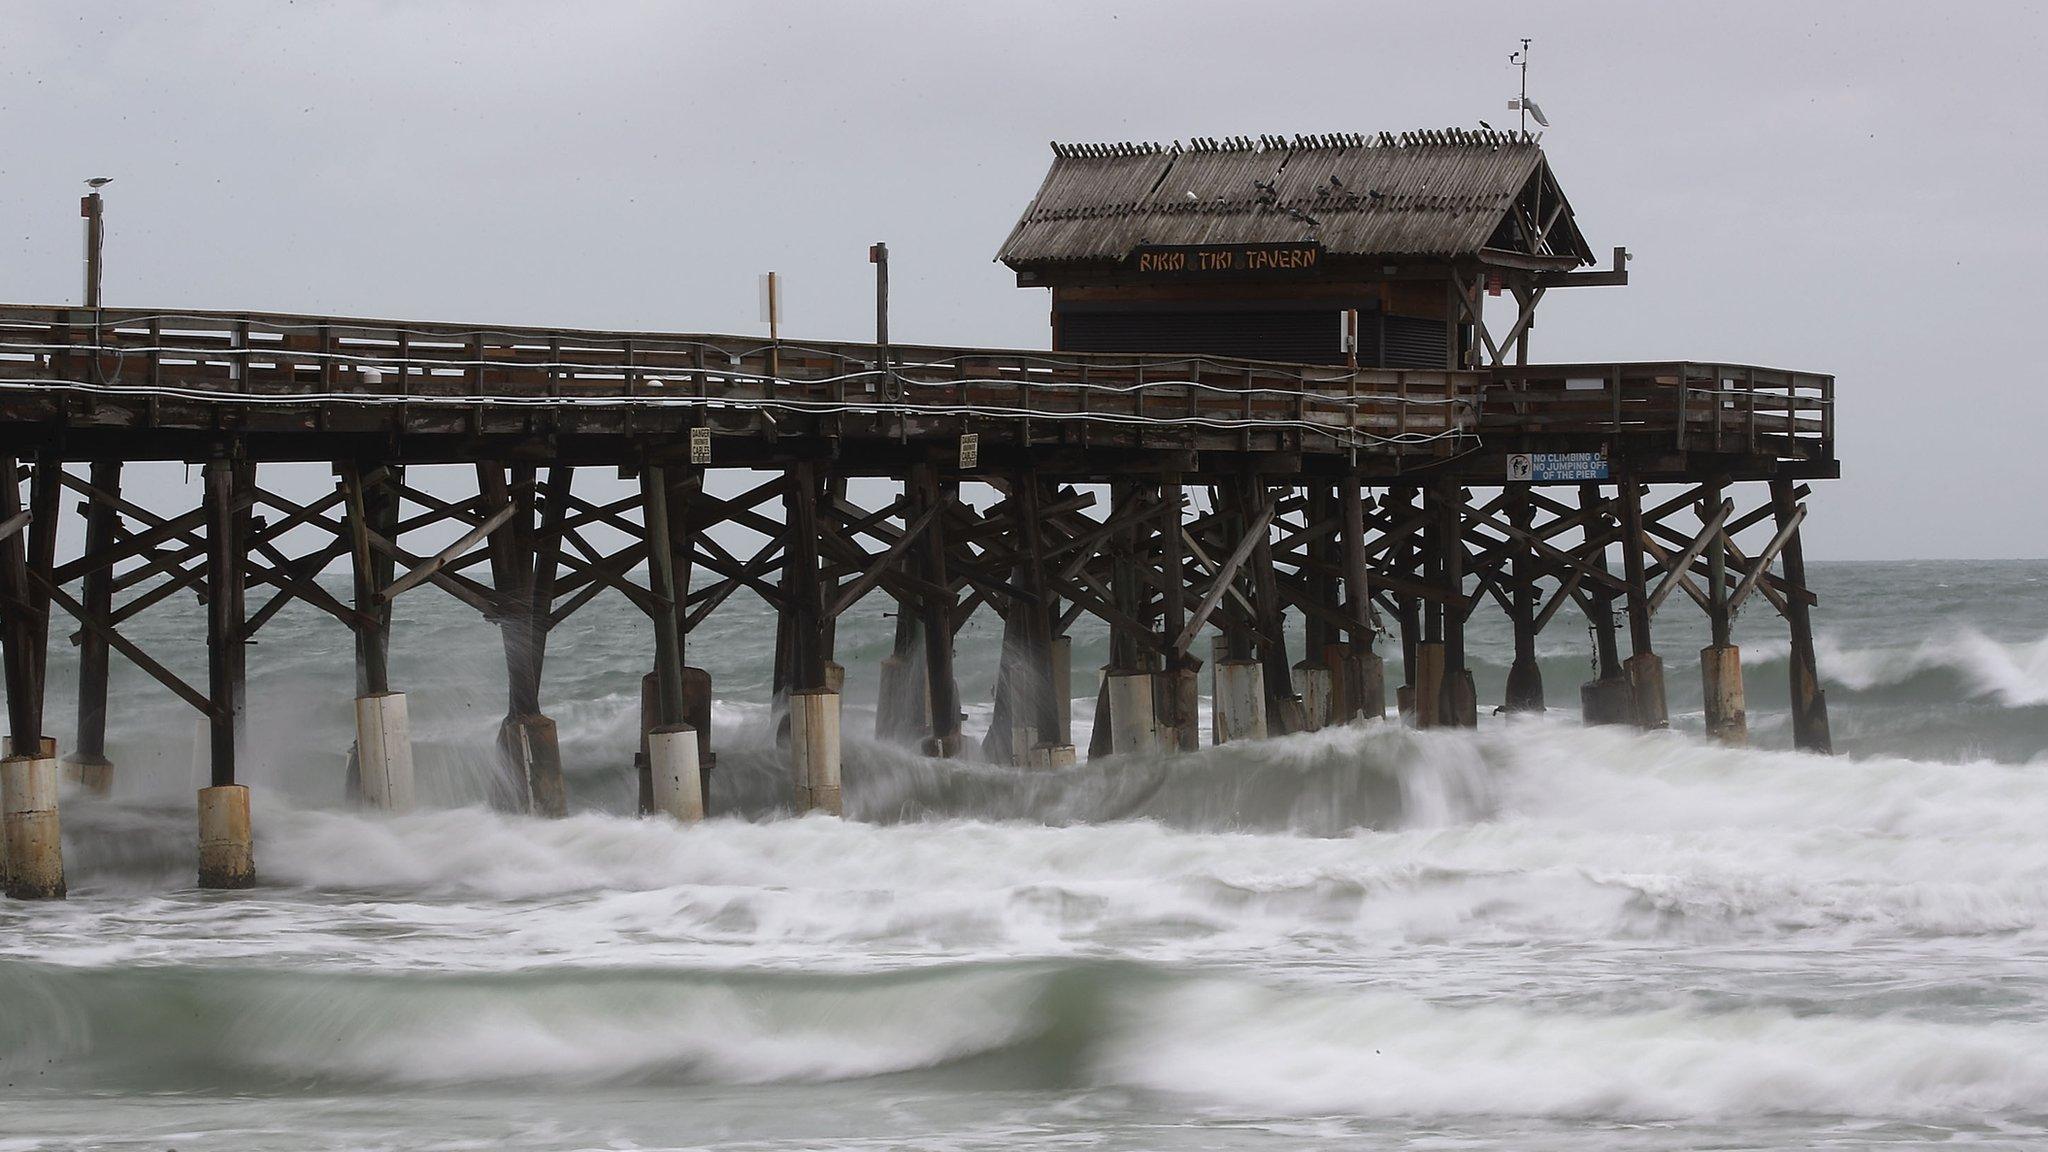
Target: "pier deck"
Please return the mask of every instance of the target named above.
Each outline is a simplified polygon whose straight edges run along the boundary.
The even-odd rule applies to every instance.
[[[839,811],[839,690],[832,621],[869,593],[896,600],[897,644],[883,666],[877,734],[944,757],[963,753],[952,638],[982,608],[1003,617],[1003,668],[984,757],[1048,770],[1072,761],[1068,627],[1085,612],[1112,634],[1092,754],[1154,754],[1197,747],[1197,676],[1208,667],[1218,741],[1380,719],[1387,709],[1381,639],[1397,643],[1400,712],[1417,727],[1471,725],[1479,707],[1464,660],[1464,621],[1490,599],[1514,621],[1517,654],[1505,706],[1544,708],[1535,637],[1568,605],[1594,625],[1598,673],[1580,692],[1587,720],[1664,726],[1663,669],[1651,641],[1651,618],[1680,592],[1710,617],[1715,645],[1701,656],[1713,736],[1746,738],[1734,617],[1752,598],[1786,617],[1793,639],[1793,724],[1800,747],[1827,748],[1799,536],[1806,482],[1836,476],[1833,377],[1750,366],[1683,362],[1358,369],[1208,357],[1002,350],[386,321],[336,317],[9,305],[0,312],[0,525],[0,618],[12,754],[6,761],[8,892],[59,896],[56,741],[43,730],[44,669],[53,610],[77,621],[79,728],[64,760],[89,794],[114,787],[104,747],[108,660],[127,658],[208,720],[212,785],[200,794],[202,884],[251,883],[248,790],[236,780],[248,704],[243,647],[284,604],[303,601],[355,633],[358,733],[350,787],[367,804],[402,809],[413,794],[403,695],[387,681],[392,601],[429,584],[473,607],[503,631],[509,699],[500,741],[510,803],[546,815],[569,808],[540,686],[548,635],[603,591],[619,592],[650,621],[656,654],[643,701],[642,807],[688,819],[702,813],[715,760],[708,677],[685,659],[690,631],[735,593],[757,594],[778,612],[776,698],[788,721],[792,806]],[[132,640],[125,623],[187,594],[206,606],[209,680],[189,685]],[[205,498],[185,513],[154,512],[121,495],[123,464],[153,460],[203,464]],[[262,484],[264,466],[309,460],[333,466],[333,491],[296,500]],[[407,481],[409,467],[473,468],[476,495],[451,501]],[[599,504],[574,489],[579,467],[637,478],[638,494]],[[82,498],[83,552],[58,558],[65,490]],[[707,491],[707,470],[764,472],[737,497]],[[354,580],[345,600],[315,578],[344,563]],[[1570,454],[1592,468],[1563,475],[1536,465]],[[988,507],[961,500],[962,484],[994,488]],[[748,556],[722,525],[766,541]],[[1762,482],[1762,498],[1737,507],[1745,482]]]

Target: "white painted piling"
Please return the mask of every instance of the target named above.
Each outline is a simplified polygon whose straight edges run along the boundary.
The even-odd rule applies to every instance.
[[[388,692],[358,697],[355,702],[359,787],[363,803],[368,807],[394,812],[410,812],[415,805],[415,770],[409,730],[408,700],[404,693]]]
[[[1304,662],[1293,667],[1295,691],[1301,700],[1304,731],[1315,731],[1341,722],[1336,687],[1336,677],[1331,668],[1325,665]]]
[[[60,770],[55,756],[9,756],[0,761],[0,827],[4,827],[0,852],[4,852],[4,894],[15,899],[58,899],[67,893],[62,861],[58,801]]]
[[[1710,646],[1700,651],[1706,730],[1710,737],[1730,745],[1741,746],[1747,743],[1746,704],[1739,647],[1732,645]]]
[[[705,813],[697,736],[694,727],[679,724],[659,726],[648,732],[648,748],[654,810],[685,824],[702,820]]]
[[[253,886],[255,878],[253,855],[249,788],[243,785],[203,787],[198,793],[199,839],[199,886],[212,889],[237,889]]]
[[[1111,733],[1111,750],[1113,754],[1149,754],[1159,749],[1160,743],[1155,703],[1153,674],[1149,672],[1110,672],[1107,678]]]
[[[794,783],[795,808],[799,815],[816,810],[838,815],[843,813],[841,781],[840,694],[829,691],[798,691],[789,696],[791,769]]]
[[[1633,656],[1624,661],[1624,667],[1633,695],[1633,718],[1637,727],[1646,730],[1668,729],[1668,712],[1664,680],[1664,672],[1661,658],[1652,652]]]
[[[1268,730],[1262,664],[1253,660],[1218,660],[1212,663],[1212,690],[1214,701],[1214,738],[1216,743],[1265,738]]]

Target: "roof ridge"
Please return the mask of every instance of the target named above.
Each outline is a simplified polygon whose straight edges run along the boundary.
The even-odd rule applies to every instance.
[[[1274,134],[1190,137],[1186,142],[1051,142],[1051,148],[1058,158],[1093,158],[1143,156],[1188,152],[1197,154],[1246,152],[1335,150],[1353,148],[1461,147],[1494,149],[1514,145],[1540,145],[1542,135],[1524,130],[1497,129],[1489,126],[1473,129],[1452,126],[1443,128],[1419,128],[1400,132],[1296,134],[1290,137]]]

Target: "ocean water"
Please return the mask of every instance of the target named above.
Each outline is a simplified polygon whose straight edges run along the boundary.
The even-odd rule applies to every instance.
[[[1105,759],[1055,774],[926,759],[864,739],[891,622],[872,598],[841,622],[838,656],[848,669],[847,819],[787,817],[766,715],[772,624],[758,603],[732,601],[693,640],[692,658],[715,676],[718,818],[689,829],[631,816],[634,709],[650,641],[623,604],[599,602],[553,637],[545,690],[568,767],[573,817],[547,822],[492,811],[492,735],[504,701],[496,630],[432,591],[401,601],[392,678],[411,694],[423,805],[416,814],[382,819],[341,805],[351,686],[346,633],[297,605],[266,626],[250,658],[258,889],[212,894],[193,889],[194,716],[118,660],[111,742],[121,777],[111,801],[66,798],[67,902],[0,905],[0,1149],[1260,1148],[1313,1145],[1447,1149],[1857,1148],[1942,1141],[2018,1149],[2048,1140],[2048,563],[1814,564],[1822,663],[1840,756],[1787,751],[1784,625],[1762,604],[1740,621],[1755,748],[1727,750],[1699,738],[1696,613],[1680,598],[1657,621],[1676,720],[1668,734],[1581,728],[1573,717],[1591,648],[1581,618],[1561,614],[1543,641],[1548,718],[1485,717],[1475,733],[1356,727],[1157,760]],[[204,669],[200,618],[188,606],[137,629],[149,649],[193,677]],[[961,639],[963,695],[983,726],[999,625],[983,615]],[[1510,645],[1499,621],[1480,613],[1470,642],[1482,699],[1498,700]],[[68,688],[52,687],[52,730],[69,735]],[[1100,663],[1102,636],[1082,632],[1076,667]],[[75,675],[59,628],[52,685]]]

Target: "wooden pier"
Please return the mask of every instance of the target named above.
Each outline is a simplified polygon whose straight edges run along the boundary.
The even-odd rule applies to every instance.
[[[778,612],[775,691],[786,712],[794,806],[839,811],[839,691],[833,621],[870,593],[898,603],[896,650],[883,664],[879,734],[942,756],[964,755],[952,639],[977,610],[999,613],[1005,635],[993,726],[978,754],[1047,770],[1073,761],[1067,631],[1085,613],[1113,637],[1090,755],[1161,753],[1202,744],[1194,709],[1205,667],[1217,705],[1210,741],[1381,719],[1390,675],[1410,724],[1473,725],[1479,705],[1463,655],[1465,622],[1491,600],[1513,621],[1516,649],[1506,707],[1544,708],[1535,638],[1570,606],[1596,629],[1599,670],[1580,697],[1588,721],[1664,726],[1663,672],[1651,629],[1659,612],[1690,600],[1711,620],[1713,645],[1702,657],[1713,734],[1743,739],[1743,695],[1731,624],[1742,610],[1767,603],[1791,629],[1796,743],[1827,750],[1799,535],[1807,482],[1837,476],[1832,377],[1760,367],[1692,362],[1525,364],[1530,307],[1563,272],[1543,229],[1518,259],[1449,255],[1343,274],[1391,300],[1426,267],[1442,269],[1442,366],[1388,366],[1352,346],[1332,364],[1151,352],[999,350],[169,310],[0,305],[0,540],[0,611],[10,742],[5,768],[8,892],[19,897],[59,896],[57,736],[44,728],[45,658],[54,615],[80,650],[79,723],[65,758],[87,795],[118,786],[104,747],[109,662],[115,655],[141,668],[210,724],[211,786],[201,793],[200,882],[218,887],[251,883],[243,649],[288,602],[321,609],[355,635],[358,738],[353,791],[368,804],[403,809],[412,796],[404,701],[387,674],[393,600],[432,584],[501,628],[508,679],[500,748],[513,804],[549,816],[571,807],[540,683],[549,637],[604,591],[618,592],[648,618],[656,644],[643,710],[642,808],[699,815],[715,765],[710,677],[688,663],[692,631],[736,593],[756,594]],[[184,681],[130,636],[137,614],[193,597],[207,607],[206,684]],[[181,513],[152,512],[122,493],[125,463],[180,461],[204,468],[203,502]],[[295,500],[265,485],[267,465],[330,465],[333,490]],[[474,474],[474,496],[449,500],[409,483],[409,470],[451,464]],[[1503,339],[1485,333],[1479,299],[1493,277],[1524,305]],[[599,504],[572,489],[579,468],[638,479],[633,495]],[[1462,147],[1327,139],[1318,152]],[[83,552],[57,556],[64,515],[82,517]],[[723,525],[767,538],[753,554],[731,552]],[[721,469],[752,473],[737,497],[705,479]],[[346,600],[317,580],[341,564],[354,575]],[[1000,497],[981,511],[961,499],[962,485],[986,485]],[[1092,269],[1099,310],[1117,282]],[[1358,304],[1338,302],[1348,332],[1359,332]],[[1770,536],[1747,551],[1734,538],[1751,527]]]

